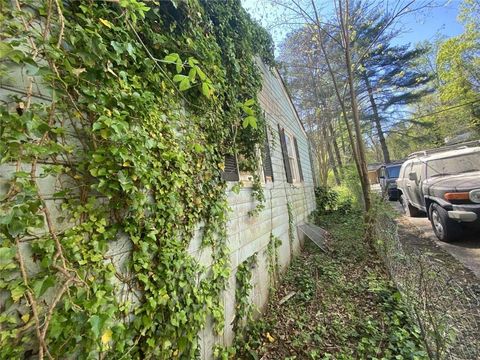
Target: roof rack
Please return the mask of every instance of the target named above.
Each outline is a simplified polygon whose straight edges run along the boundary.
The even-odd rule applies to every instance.
[[[470,141],[468,142],[455,144],[441,147],[442,148],[431,149],[420,151],[415,152],[408,155],[408,159],[415,158],[415,157],[431,155],[431,154],[457,149],[465,149],[471,147],[480,146],[480,140],[473,140],[475,141]]]

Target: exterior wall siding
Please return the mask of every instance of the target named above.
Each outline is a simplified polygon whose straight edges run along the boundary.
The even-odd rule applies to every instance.
[[[231,186],[227,192],[230,208],[228,227],[228,241],[232,271],[228,287],[224,293],[225,329],[222,337],[214,336],[210,323],[201,332],[202,358],[207,359],[212,358],[212,348],[215,343],[231,344],[234,336],[232,325],[235,315],[235,277],[236,267],[252,255],[257,253],[257,262],[252,275],[253,289],[251,295],[251,301],[259,311],[263,309],[268,299],[270,284],[268,268],[268,256],[266,250],[272,233],[283,242],[277,250],[279,266],[284,270],[291,260],[291,254],[299,252],[303,239],[294,231],[293,249],[290,249],[289,230],[289,218],[286,204],[291,203],[294,227],[306,222],[308,216],[315,208],[314,192],[307,137],[277,71],[259,62],[258,65],[263,77],[263,89],[258,96],[269,126],[268,136],[274,177],[274,181],[266,184],[264,190],[266,201],[264,210],[255,217],[248,216],[248,212],[256,207],[251,196],[251,188],[242,188],[239,194],[232,193]],[[304,182],[293,184],[287,183],[278,130],[278,123],[296,137],[297,141],[304,178]],[[109,251],[117,265],[123,264],[129,258],[124,249],[131,248],[130,240],[125,236],[112,242]],[[202,264],[208,266],[211,262],[211,252],[209,248],[200,249],[201,225],[197,234],[190,244],[189,251]],[[19,76],[9,82],[0,82],[0,100],[6,100],[8,95],[16,92],[21,93],[25,81]],[[5,164],[0,167],[0,196],[7,191],[7,184],[14,170],[13,165]],[[50,176],[40,180],[41,191],[46,199],[56,191],[57,178]],[[42,88],[34,92],[33,101],[49,102],[49,94]],[[60,202],[51,200],[45,200],[47,205],[54,216],[60,215]],[[27,271],[34,273],[37,267],[31,259],[27,264]],[[68,225],[55,224],[58,230]],[[27,261],[29,251],[25,249]]]
[[[267,120],[270,151],[274,176],[274,181],[266,184],[264,190],[266,201],[264,210],[255,217],[248,216],[248,212],[256,207],[252,201],[250,188],[243,188],[238,195],[230,191],[228,195],[231,211],[228,227],[232,272],[224,299],[225,319],[225,330],[222,339],[214,339],[207,330],[203,333],[204,349],[203,357],[207,359],[211,358],[211,345],[214,340],[221,341],[225,344],[230,344],[234,336],[232,325],[235,315],[235,274],[237,266],[253,254],[257,253],[257,263],[252,272],[253,289],[250,299],[260,313],[267,303],[270,285],[267,249],[271,233],[283,242],[277,251],[280,268],[284,270],[291,261],[291,254],[297,254],[303,241],[296,230],[297,226],[306,222],[309,214],[315,209],[314,188],[307,136],[278,73],[275,69],[270,69],[259,61],[258,65],[263,77],[263,88],[258,96]],[[293,184],[287,182],[278,130],[278,123],[297,139],[304,181]],[[290,248],[287,202],[291,204],[295,231],[292,252]]]

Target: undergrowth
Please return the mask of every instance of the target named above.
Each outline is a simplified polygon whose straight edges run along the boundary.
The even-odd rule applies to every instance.
[[[362,213],[352,208],[347,211],[341,210],[324,212],[321,216],[316,216],[316,223],[329,231],[331,253],[326,254],[310,243],[306,243],[303,253],[293,262],[284,277],[281,285],[271,297],[265,313],[265,317],[249,324],[243,336],[237,338],[235,345],[236,359],[422,359],[427,357],[423,347],[419,329],[409,321],[406,310],[399,293],[393,286],[382,266],[368,251],[361,238],[363,233]],[[280,305],[282,299],[293,292],[294,296]]]

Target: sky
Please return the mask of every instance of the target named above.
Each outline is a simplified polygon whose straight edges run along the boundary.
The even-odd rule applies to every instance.
[[[406,15],[397,26],[398,36],[393,42],[397,45],[401,45],[409,43],[412,45],[427,40],[433,40],[439,36],[448,37],[455,36],[463,32],[463,25],[457,21],[457,17],[462,0],[452,0],[445,6],[441,6],[414,14]],[[278,18],[287,21],[285,16],[279,8],[270,6],[271,0],[242,0],[242,4],[253,17],[269,30],[277,46],[293,26],[282,26],[272,27],[272,23],[278,23]],[[292,21],[296,24],[300,24],[298,19],[290,19],[288,22]],[[333,0],[324,0],[319,3],[327,4]],[[438,0],[439,4],[444,0]]]

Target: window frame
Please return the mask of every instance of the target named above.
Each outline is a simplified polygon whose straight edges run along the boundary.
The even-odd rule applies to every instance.
[[[286,129],[284,129],[285,138],[287,154],[292,176],[292,183],[301,183],[299,168],[298,170],[298,162],[297,153],[295,147],[295,136],[291,132]]]

